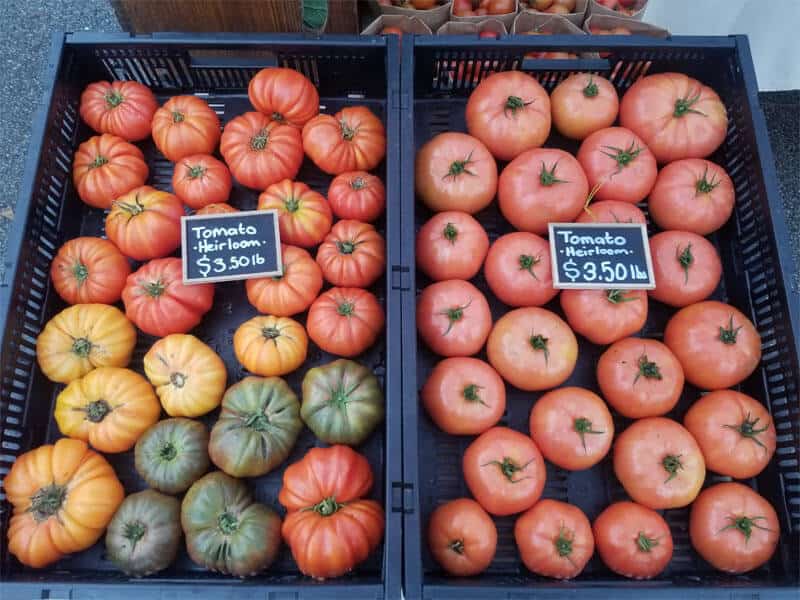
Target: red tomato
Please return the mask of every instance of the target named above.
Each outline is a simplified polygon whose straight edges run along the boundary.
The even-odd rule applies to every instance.
[[[647,224],[647,220],[643,212],[634,205],[630,203],[610,200],[593,203],[582,211],[576,220],[579,223],[636,223]]]
[[[535,443],[526,435],[505,427],[495,427],[483,433],[468,446],[463,455],[463,467],[465,481],[471,493],[484,509],[493,515],[502,516],[514,514],[528,509],[540,498],[545,484],[546,474],[545,463]]]
[[[666,163],[685,158],[705,158],[714,152],[725,140],[728,124],[727,112],[724,105],[714,90],[698,81],[680,73],[661,73],[641,78],[629,88],[623,97],[620,107],[620,124],[640,136],[659,162]]]
[[[437,364],[426,381],[420,393],[421,400],[433,422],[445,432],[454,435],[477,435],[497,424],[505,411],[506,403],[505,387],[502,379],[492,367],[478,359],[466,357],[446,358]]]
[[[81,95],[79,112],[84,121],[97,133],[109,133],[120,137],[127,141],[140,141],[150,136],[153,116],[158,107],[158,103],[153,93],[147,86],[135,81],[98,81],[87,86]]]
[[[549,8],[554,2],[554,0],[527,0],[528,7],[535,10],[539,11],[543,11]]]
[[[563,290],[560,296],[560,303],[569,324],[575,332],[580,334],[593,343],[599,345],[606,345],[639,332],[646,322],[648,311],[647,293],[642,290],[608,290],[594,289],[580,290]]]
[[[308,121],[319,113],[319,95],[312,82],[302,74],[290,68],[273,67],[262,69],[251,79],[248,88],[248,94],[250,101],[258,111],[275,121],[301,127]]]
[[[488,15],[500,15],[514,13],[516,9],[516,0],[489,0],[481,7],[486,9]]]
[[[694,403],[684,417],[684,425],[696,439],[703,453],[707,467],[714,472],[740,479],[755,477],[767,466],[776,449],[776,431],[769,411],[754,398],[733,390],[718,390],[703,396]]]
[[[733,183],[723,168],[707,160],[695,159],[685,159],[668,164],[661,170],[648,200],[651,218],[662,229],[674,229],[688,231],[701,235],[708,235],[723,226],[729,219],[733,211],[735,200],[735,192]]]
[[[588,182],[578,161],[567,152],[557,149],[537,149],[524,152],[507,165],[500,175],[498,185],[498,205],[505,218],[517,229],[542,235],[547,233],[549,222],[571,222],[579,215],[585,204],[589,191]]]
[[[211,156],[199,154],[185,157],[175,166],[172,180],[172,184],[175,195],[185,204],[194,209],[199,209],[211,204],[224,203],[228,200],[232,185],[231,176],[225,164]]]
[[[478,221],[467,213],[456,211],[447,211],[436,214],[421,227],[416,239],[416,258],[419,268],[429,277],[434,280],[457,279],[469,280],[478,273],[489,248],[489,240],[485,231]]]
[[[570,579],[578,576],[583,570],[594,552],[594,539],[590,522],[584,513],[577,506],[549,499],[543,499],[519,517],[514,525],[514,536],[522,561],[529,570],[539,575],[561,579]]]
[[[491,291],[503,302],[513,307],[532,306],[542,306],[551,300],[558,294],[558,290],[553,288],[552,279],[549,243],[534,233],[517,232],[504,235],[496,240],[492,245],[487,256],[484,268],[484,274]]]
[[[334,225],[317,251],[316,260],[320,267],[326,280],[335,286],[346,287],[370,287],[381,275],[385,269],[386,260],[384,239],[372,225],[353,220],[341,220]]]
[[[318,295],[323,285],[322,271],[319,266],[307,251],[298,247],[281,244],[281,255],[283,270],[283,276],[251,279],[245,281],[246,291],[249,302],[261,313],[281,317],[289,317],[307,310]]]
[[[702,557],[716,568],[725,572],[742,573],[754,570],[768,561],[774,553],[780,537],[780,525],[776,512],[769,502],[747,486],[733,482],[715,484],[701,493],[691,508],[689,533],[692,545]]]
[[[488,206],[491,202],[497,190],[497,166],[495,160],[483,143],[476,138],[462,133],[449,132],[437,135],[423,146],[416,155],[415,176],[416,191],[422,201],[433,211],[459,210],[473,214]]]
[[[279,226],[281,241],[288,244],[309,248],[321,243],[331,229],[333,218],[329,205],[323,196],[310,188],[304,183],[287,179],[271,185],[258,197],[258,210],[267,210],[272,209],[278,211]]]
[[[677,422],[663,417],[648,417],[636,421],[616,437],[613,455],[614,472],[628,494],[635,501],[652,509],[680,508],[688,505],[695,499],[703,484],[706,470],[702,453],[693,436]]]
[[[362,353],[373,344],[383,330],[385,319],[383,309],[373,294],[360,288],[332,288],[319,296],[310,307],[307,318],[306,325],[309,337],[325,352],[345,357],[352,357]]]
[[[684,374],[680,363],[667,346],[656,340],[630,337],[615,342],[602,354],[597,364],[597,379],[602,395],[613,408],[622,415],[633,419],[664,415],[674,408],[680,397],[684,384]]]
[[[557,85],[550,96],[553,124],[561,134],[571,139],[582,140],[596,131],[610,127],[614,124],[619,110],[619,99],[616,89],[608,80],[598,75],[583,73],[575,73]]]
[[[460,498],[439,506],[432,514],[428,526],[428,543],[431,553],[436,561],[448,574],[465,577],[479,574],[487,568],[495,556],[497,541],[497,530],[491,518],[476,501],[466,498]]]
[[[671,560],[673,552],[673,541],[668,524],[657,512],[633,502],[617,502],[606,508],[596,519],[593,525],[594,538],[597,550],[603,562],[613,571],[623,576],[635,579],[650,579],[662,573]]]
[[[428,10],[434,8],[437,4],[437,0],[411,0],[411,3],[415,9],[420,10]]]
[[[352,219],[370,223],[375,220],[383,213],[385,204],[385,188],[380,178],[363,171],[355,171],[340,174],[333,179],[329,187],[327,198],[334,215],[341,219]]]
[[[641,139],[630,130],[620,127],[611,127],[594,132],[583,141],[577,154],[577,158],[592,188],[599,185],[594,197],[600,200],[613,200],[636,203],[644,199],[652,190],[657,174],[657,166],[655,158]]]
[[[559,467],[569,470],[581,470],[589,468],[604,458],[610,449],[614,433],[614,426],[610,412],[601,398],[589,390],[577,387],[563,387],[549,392],[540,397],[534,405],[530,415],[529,424],[531,436],[546,459]]]
[[[214,284],[195,284],[188,286],[182,284],[182,264],[181,259],[173,257],[153,260],[145,264],[129,276],[122,294],[126,315],[141,331],[154,336],[163,337],[173,333],[186,333],[200,323],[204,314],[210,310],[213,303]]]
[[[664,334],[664,341],[681,363],[687,381],[702,389],[712,390],[732,387],[747,378],[757,367],[761,358],[761,339],[759,333],[745,315],[732,306],[717,301],[704,301],[681,309],[668,321]]]
[[[119,300],[127,277],[131,271],[129,263],[115,245],[107,240],[93,237],[79,237],[68,241],[60,247],[52,262],[50,272],[55,290],[64,301],[70,304],[87,303],[113,304]]]
[[[239,212],[236,208],[226,203],[213,203],[205,206],[195,212],[195,214],[199,215],[208,214],[222,214],[226,213]]]
[[[125,255],[138,261],[143,261],[166,256],[173,252],[181,244],[180,219],[184,214],[183,206],[178,198],[172,194],[155,189],[149,186],[141,186],[130,191],[113,202],[105,221],[105,230],[108,237]]]
[[[544,88],[531,76],[520,71],[506,71],[492,74],[481,82],[471,93],[466,108],[466,120],[468,132],[486,145],[492,155],[501,160],[510,161],[525,151],[542,146],[548,137],[551,125],[550,100]]]
[[[365,106],[345,107],[333,116],[321,114],[308,121],[303,128],[302,139],[303,148],[310,159],[324,172],[334,175],[357,170],[367,171],[373,169],[383,160],[386,150],[386,137],[383,122]]]
[[[483,347],[492,325],[492,319],[488,303],[482,293],[471,283],[459,280],[448,280],[431,284],[423,290],[419,297],[417,307],[417,326],[420,336],[433,352],[443,356],[469,356],[477,353]]]
[[[545,309],[534,307],[515,309],[507,313],[496,322],[487,342],[487,354],[489,361],[505,380],[519,389],[530,391],[544,390],[559,386],[572,374],[577,360],[578,350],[577,340],[568,325],[555,314]]]
[[[107,209],[115,199],[144,184],[148,176],[149,171],[141,151],[135,146],[114,135],[104,134],[100,136],[94,136],[81,144],[75,154],[73,164],[73,181],[79,197],[87,204],[96,208]]]
[[[389,26],[381,29],[380,34],[383,35],[390,35],[388,34],[398,35],[402,36],[404,34],[403,30],[398,27],[393,26]]]
[[[485,30],[479,32],[479,36],[478,34],[479,39],[499,39],[499,34],[493,31]]]
[[[647,292],[651,298],[675,307],[683,307],[708,298],[718,286],[722,272],[721,260],[714,246],[702,236],[687,231],[665,231],[650,238],[650,245],[656,288]]]
[[[154,113],[152,123],[152,136],[156,146],[167,159],[173,162],[194,154],[212,154],[220,138],[220,121],[214,110],[201,98],[194,96],[176,96],[171,98]]]
[[[472,10],[472,0],[454,0],[452,7],[452,14],[455,16],[471,16],[473,11]]]
[[[220,141],[220,151],[232,174],[242,185],[262,191],[271,185],[286,179],[294,179],[300,168],[303,158],[303,150],[300,132],[297,128],[270,120],[259,112],[248,112],[234,118],[226,124]]]

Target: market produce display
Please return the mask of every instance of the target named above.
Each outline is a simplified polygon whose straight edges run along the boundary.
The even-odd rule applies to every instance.
[[[380,282],[386,269],[385,222],[386,189],[376,171],[387,153],[383,120],[369,108],[354,102],[334,115],[320,114],[319,92],[309,78],[290,68],[267,68],[251,78],[248,97],[255,110],[221,116],[200,96],[158,97],[138,81],[98,82],[88,86],[81,97],[80,116],[97,134],[80,143],[73,160],[74,193],[86,204],[86,217],[105,224],[105,238],[80,236],[56,246],[49,274],[64,308],[45,323],[36,341],[36,361],[43,375],[58,384],[52,416],[63,438],[20,455],[3,482],[3,490],[14,509],[7,540],[10,553],[26,566],[39,568],[86,549],[105,536],[105,554],[124,574],[142,578],[169,568],[184,553],[205,569],[236,577],[254,576],[271,567],[286,541],[300,572],[319,579],[343,576],[375,553],[384,535],[383,505],[372,499],[373,468],[364,456],[346,446],[307,450],[320,443],[362,446],[374,462],[373,438],[380,435],[385,412],[383,368],[373,361],[386,324]],[[184,284],[180,251],[182,216],[233,213],[241,209],[276,210],[281,239],[282,275],[241,281]],[[313,188],[295,179],[304,162],[329,174]],[[280,505],[255,502],[252,490],[278,492]],[[113,467],[100,453],[122,454]],[[172,164],[171,177],[165,178],[162,156]],[[228,314],[245,315],[231,330]],[[153,143],[141,149],[136,143],[150,137]],[[152,172],[161,184],[149,185]]]

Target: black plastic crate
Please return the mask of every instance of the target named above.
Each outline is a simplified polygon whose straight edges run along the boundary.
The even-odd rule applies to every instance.
[[[797,598],[800,575],[800,401],[797,394],[800,377],[800,311],[797,292],[790,289],[792,267],[787,234],[764,120],[757,98],[757,85],[746,37],[674,37],[665,41],[635,36],[594,37],[552,36],[541,37],[511,36],[492,42],[464,36],[446,38],[415,37],[414,46],[404,37],[402,63],[402,187],[403,309],[404,587],[406,598],[438,598],[631,597],[698,597],[751,598],[781,595]],[[772,413],[778,434],[777,453],[767,469],[748,483],[771,501],[779,515],[782,533],[778,550],[769,564],[747,575],[731,576],[714,570],[692,550],[688,535],[688,509],[664,511],[676,544],[673,560],[664,574],[648,582],[634,582],[615,575],[595,556],[576,580],[561,582],[531,574],[520,561],[513,537],[514,517],[493,518],[498,528],[498,553],[489,568],[480,576],[460,579],[446,576],[427,549],[427,521],[435,507],[453,498],[470,496],[462,477],[461,458],[473,436],[451,436],[440,431],[421,408],[418,393],[438,358],[418,339],[415,324],[416,295],[431,281],[415,272],[414,235],[432,213],[414,198],[413,173],[415,151],[436,134],[446,131],[466,131],[464,113],[468,96],[477,83],[495,71],[520,70],[529,72],[549,91],[573,72],[594,72],[608,77],[621,94],[644,74],[676,70],[691,75],[714,87],[725,103],[731,119],[725,145],[710,158],[725,167],[734,181],[737,197],[735,212],[728,224],[711,238],[720,252],[724,266],[723,279],[713,297],[737,306],[753,320],[762,337],[763,358],[759,369],[739,387],[765,403]],[[577,504],[592,521],[606,505],[626,497],[608,457],[590,470],[572,473],[548,463],[544,496]],[[507,384],[507,409],[500,423],[527,434],[529,411],[541,393],[523,392]],[[594,371],[601,349],[579,336],[579,359],[575,372],[564,385],[576,385],[598,391]],[[523,55],[533,50],[567,50],[580,53],[609,52],[606,59],[528,60]],[[675,310],[652,300],[643,336],[661,338],[666,321]],[[513,230],[494,204],[477,215],[492,240]],[[510,309],[492,295],[481,273],[471,281],[486,294],[495,319]],[[700,392],[688,385],[671,417],[680,419]],[[575,152],[579,144],[564,139],[554,130],[546,144]],[[615,415],[617,432],[631,422]],[[563,316],[557,299],[545,306]],[[726,479],[710,472],[706,484]]]
[[[385,538],[380,548],[350,575],[320,584],[300,574],[285,544],[272,568],[246,581],[211,573],[192,563],[184,550],[170,569],[139,581],[123,575],[106,557],[103,540],[40,571],[24,567],[7,551],[6,538],[10,507],[0,490],[0,596],[5,600],[25,598],[215,597],[324,598],[396,598],[401,594],[401,509],[398,493],[401,487],[400,302],[392,283],[396,265],[400,264],[399,133],[399,48],[394,37],[327,36],[323,39],[293,35],[194,35],[166,34],[138,37],[86,33],[55,35],[48,67],[51,82],[34,129],[8,252],[7,275],[0,288],[0,329],[2,333],[2,380],[0,384],[0,479],[7,473],[17,455],[61,437],[51,414],[56,395],[65,387],[46,380],[35,361],[35,340],[45,322],[66,306],[49,285],[49,263],[61,244],[77,235],[103,235],[104,212],[84,205],[76,196],[71,177],[72,156],[79,143],[94,134],[77,115],[80,93],[88,83],[101,79],[135,79],[151,87],[161,103],[175,94],[196,94],[207,100],[223,123],[252,108],[247,99],[248,80],[262,67],[278,65],[294,68],[308,76],[319,89],[323,112],[333,113],[346,105],[365,104],[384,120],[389,141],[386,158],[376,171],[387,184],[387,215],[376,224],[387,240],[387,272],[372,289],[386,310],[386,333],[357,360],[371,368],[383,383],[387,407],[386,423],[357,449],[369,459],[376,480],[370,496],[382,502],[386,513]],[[246,375],[233,354],[232,339],[236,326],[258,313],[247,301],[242,281],[217,284],[214,306],[193,333],[216,350],[227,364],[229,385]],[[290,457],[277,471],[246,481],[258,500],[283,513],[277,499],[285,466],[298,460],[319,440],[305,427]],[[140,143],[150,170],[149,182],[161,189],[171,189],[172,164],[165,160],[150,141]],[[128,493],[147,487],[133,467],[133,451],[107,456]],[[325,195],[331,179],[306,159],[297,178]],[[230,201],[241,209],[255,209],[258,192],[235,185]],[[131,368],[143,374],[141,359],[156,338],[139,333]],[[335,359],[310,343],[305,368]],[[304,368],[286,378],[299,395]],[[216,411],[204,419],[209,426],[216,420]]]

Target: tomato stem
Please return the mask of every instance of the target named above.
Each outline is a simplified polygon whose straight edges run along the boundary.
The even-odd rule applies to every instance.
[[[284,123],[286,119],[285,118],[281,113],[276,111],[271,114],[271,120],[275,121],[279,123]]]
[[[118,201],[114,201],[114,205],[118,207],[122,210],[127,212],[131,214],[131,216],[136,216],[140,214],[145,211],[145,207],[141,203],[139,199],[139,194],[137,193],[134,199],[134,203],[130,203]]]
[[[443,237],[452,244],[454,244],[458,236],[458,231],[454,224],[450,222],[448,222],[445,227],[443,231]]]
[[[193,166],[186,164],[187,172],[187,178],[192,179],[202,178],[208,170],[200,164]]]
[[[358,191],[367,187],[367,181],[362,177],[358,176],[350,181],[350,185],[351,189]]]
[[[270,427],[270,422],[268,416],[260,412],[258,413],[250,413],[244,421],[244,426],[260,432],[267,431]]]
[[[171,441],[167,441],[159,448],[158,455],[161,460],[168,462],[170,462],[176,458],[177,454],[177,450],[174,445]]]
[[[338,409],[345,409],[350,400],[348,395],[344,388],[340,385],[338,388],[333,391],[330,397],[329,402],[330,405]]]
[[[92,163],[91,162],[88,168],[91,170],[92,169],[98,168],[108,163],[109,161],[107,158],[101,155],[97,155]]]
[[[542,168],[540,172],[540,177],[539,177],[541,185],[548,187],[555,184],[560,183],[568,183],[568,181],[559,179],[555,174],[556,169],[558,164],[558,160],[553,164],[550,170],[548,170],[544,161],[542,161]]]
[[[535,273],[533,269],[541,260],[541,255],[536,256],[521,254],[523,255],[519,255],[518,259],[520,270],[524,270],[530,273],[533,278],[538,281],[538,277]]]
[[[719,179],[715,179],[713,173],[710,181],[708,178],[708,165],[706,165],[704,173],[701,179],[696,182],[695,187],[698,194],[705,194],[709,193],[715,189],[721,182]]]
[[[447,335],[451,330],[455,322],[459,321],[463,318],[465,309],[471,305],[472,299],[470,299],[466,304],[448,308],[440,312],[439,314],[447,316],[449,321],[448,326],[443,335]]]
[[[337,311],[339,315],[350,317],[354,312],[355,306],[352,302],[347,301],[340,303],[337,307]]]
[[[676,246],[676,258],[684,272],[685,276],[685,284],[688,284],[689,270],[694,261],[694,257],[691,250],[692,243],[689,243],[681,252],[680,245]]]
[[[636,542],[638,547],[639,551],[648,553],[652,551],[653,548],[659,545],[659,538],[651,538],[646,535],[643,531],[639,531]]]
[[[83,284],[89,275],[89,271],[86,265],[79,262],[74,265],[72,269],[73,275],[79,284]]]
[[[737,337],[739,332],[743,326],[741,326],[734,328],[733,321],[733,315],[731,313],[728,328],[720,326],[719,329],[720,333],[719,338],[724,344],[729,345],[734,345],[737,341]]]
[[[588,454],[585,441],[585,434],[603,434],[606,432],[602,430],[592,430],[592,422],[588,419],[584,417],[579,417],[574,420],[574,430],[580,436],[584,452]]]
[[[659,367],[656,363],[649,360],[644,350],[643,353],[639,356],[637,366],[638,364],[638,371],[632,384],[635,385],[641,376],[643,376],[648,379],[662,380],[662,375]]]
[[[358,244],[357,242],[349,241],[336,241],[335,243],[339,253],[348,255],[352,254],[355,250]]]
[[[559,556],[562,557],[568,557],[573,551],[574,532],[562,526],[559,531],[558,537],[554,541],[554,545]]]
[[[88,357],[92,349],[93,345],[91,341],[87,338],[78,338],[73,341],[72,350],[73,353],[82,358]]]
[[[670,455],[665,456],[662,461],[662,465],[667,472],[668,476],[664,483],[667,483],[677,476],[679,470],[683,469],[683,466],[680,460],[681,455]]]
[[[625,297],[625,293],[624,290],[615,289],[611,289],[606,291],[607,300],[614,304],[618,304],[624,302],[628,302],[638,300],[638,297]]]
[[[148,282],[143,286],[146,293],[150,296],[154,298],[160,297],[164,293],[166,286],[163,281],[159,280]]]
[[[676,100],[673,115],[676,117],[681,117],[688,113],[695,113],[703,116],[707,116],[706,114],[696,109],[691,108],[700,98],[701,93],[699,89],[693,97],[680,98]]]
[[[590,73],[588,84],[584,87],[583,91],[583,95],[587,98],[592,98],[598,96],[599,92],[599,88],[593,81],[593,77]]]
[[[300,204],[299,200],[293,197],[289,197],[284,200],[284,206],[287,211],[291,213],[296,212],[299,208]]]
[[[172,114],[173,123],[177,123],[185,121],[185,117],[181,112],[177,111],[173,111]]]
[[[345,504],[337,503],[334,496],[331,496],[324,499],[312,507],[310,508],[322,516],[330,516],[334,514],[339,510],[344,507]]]
[[[122,104],[124,100],[124,96],[116,90],[112,90],[105,94],[104,98],[109,108],[115,108],[121,104]]]
[[[261,332],[263,337],[269,340],[273,340],[277,338],[281,335],[280,330],[276,327],[264,327]]]
[[[56,514],[59,511],[67,497],[67,487],[52,483],[51,484],[41,488],[30,497],[30,507],[26,510],[31,513],[36,522],[41,522]]]
[[[454,161],[450,166],[448,171],[443,178],[451,177],[454,179],[461,174],[465,174],[473,176],[477,174],[468,169],[469,165],[472,164],[472,156],[474,151],[471,151],[464,160],[458,161]]]
[[[488,408],[488,405],[480,398],[479,394],[479,390],[485,389],[483,387],[476,384],[467,384],[464,388],[462,393],[465,399],[470,402],[477,402]]]
[[[516,114],[517,111],[524,108],[529,105],[533,103],[533,100],[526,102],[520,97],[511,95],[507,99],[504,106],[504,113],[510,110],[512,114],[512,116]]]
[[[87,420],[93,423],[97,423],[102,422],[105,417],[113,410],[109,404],[104,399],[100,399],[91,402],[86,405],[85,411]]]
[[[342,120],[340,124],[342,138],[346,141],[352,141],[357,133],[357,128],[351,128],[346,121]]]
[[[615,146],[603,146],[606,148],[614,152],[601,152],[605,155],[613,159],[617,162],[617,173],[621,172],[622,168],[626,167],[642,152],[643,148],[638,146],[635,140],[632,140],[627,149],[623,149]]]
[[[548,344],[549,338],[544,337],[540,334],[533,334],[533,331],[528,341],[534,350],[540,350],[544,352],[545,360],[546,364],[548,364],[549,358],[549,353]]]
[[[463,555],[465,551],[464,540],[458,539],[453,541],[448,544],[449,549],[458,554]]]
[[[146,526],[139,520],[127,523],[126,522],[123,533],[123,537],[130,541],[132,551],[136,545],[146,533]]]
[[[530,460],[522,466],[517,465],[514,460],[509,457],[504,457],[502,461],[492,460],[480,466],[483,467],[491,465],[496,465],[500,468],[503,475],[512,483],[516,483],[527,479],[531,479],[531,476],[526,476],[518,479],[514,479],[514,474],[527,468],[532,463],[533,459]]]
[[[269,131],[265,128],[260,130],[257,134],[251,137],[250,144],[252,150],[261,151],[265,149],[268,143],[269,139]]]
[[[750,538],[754,528],[766,531],[773,531],[770,529],[757,524],[756,521],[761,520],[766,520],[766,517],[762,516],[748,517],[743,515],[738,517],[728,516],[727,519],[731,522],[720,530],[720,532],[730,529],[734,529],[742,533],[745,537],[746,543]]]
[[[760,428],[756,427],[761,417],[751,418],[749,411],[742,422],[738,425],[723,424],[722,427],[734,430],[738,432],[742,436],[750,439],[766,451],[766,447],[757,436],[769,429],[769,422]]]
[[[237,531],[239,525],[237,517],[226,511],[219,515],[218,520],[218,525],[223,534],[229,535]]]
[[[178,372],[170,373],[170,382],[174,387],[180,388],[184,387],[185,383],[188,379],[186,375],[182,373]]]

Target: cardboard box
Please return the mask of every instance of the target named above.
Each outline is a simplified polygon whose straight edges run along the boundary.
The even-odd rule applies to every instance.
[[[634,14],[628,15],[608,8],[600,4],[595,0],[589,0],[587,17],[595,15],[616,16],[628,19],[638,20],[639,21],[643,20],[644,14],[647,7],[648,0],[637,0],[636,8],[638,9]]]
[[[628,17],[618,16],[614,15],[590,15],[585,22],[583,28],[585,32],[591,33],[590,28],[593,26],[605,30],[609,30],[618,27],[623,27],[629,29],[633,35],[644,35],[664,39],[670,36],[669,31],[648,23],[634,20]]]
[[[511,33],[515,35],[522,34],[535,30],[540,31],[545,34],[559,34],[586,35],[586,32],[575,25],[563,15],[553,15],[546,13],[531,11],[524,11],[517,16],[512,26]],[[579,55],[585,58],[595,58],[598,54],[584,52]],[[526,55],[526,58],[538,58],[535,56],[530,56]],[[547,58],[568,58],[556,56]],[[561,52],[570,52],[567,50],[561,50]]]
[[[564,15],[554,15],[544,12],[535,10],[527,7],[526,0],[519,0],[520,8],[520,14],[525,13],[530,13],[539,15],[554,16],[560,16],[566,19],[577,27],[581,27],[581,26],[585,19],[587,12],[589,0],[577,0],[575,12]]]
[[[411,8],[404,8],[399,6],[378,4],[377,0],[369,0],[369,4],[374,14],[385,15],[396,15],[408,17],[414,17],[420,20],[428,26],[433,32],[449,20],[452,1],[450,0],[432,9],[426,10],[418,10]]]
[[[484,31],[490,31],[502,36],[508,33],[506,26],[499,20],[495,18],[485,18],[477,23],[469,22],[458,22],[452,21],[444,24],[436,31],[437,35],[463,35],[478,34]]]
[[[502,15],[467,16],[467,17],[458,16],[454,15],[452,11],[453,7],[451,2],[450,11],[450,22],[468,22],[477,23],[489,18],[496,19],[502,22],[507,29],[511,27],[519,9],[519,1],[515,0],[515,8],[513,12]]]
[[[425,35],[432,35],[432,31],[428,25],[418,18],[399,15],[387,15],[380,16],[371,22],[361,33],[361,35],[378,35],[383,28],[387,26],[394,26],[399,28],[406,33],[420,34]]]

